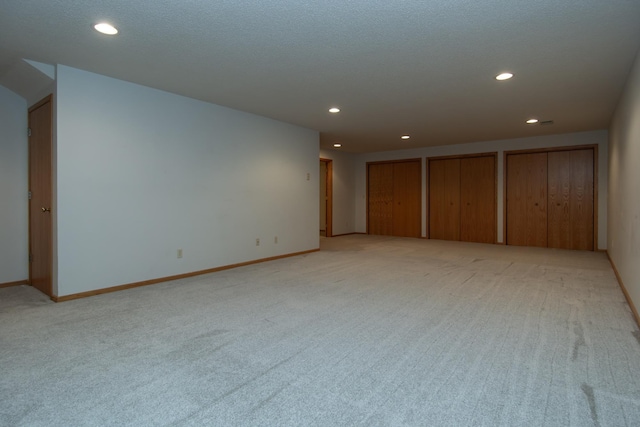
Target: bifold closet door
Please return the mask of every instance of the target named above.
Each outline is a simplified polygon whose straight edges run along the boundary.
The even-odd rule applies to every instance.
[[[377,164],[368,164],[368,233],[379,235],[393,235],[393,193],[394,189],[393,178],[394,167],[392,163],[381,163]]]
[[[385,163],[373,163],[368,165],[368,234],[389,235],[403,237],[421,237],[421,196],[422,176],[420,159]]]
[[[392,220],[393,223],[392,232],[393,236],[408,237],[420,237],[421,233],[421,188],[422,184],[421,161],[404,162],[393,163],[393,197]]]
[[[541,153],[507,155],[507,245],[547,247],[547,152]]]
[[[453,159],[438,159],[429,161],[429,238],[433,239],[448,240],[460,240],[460,171],[461,161],[458,157]]]
[[[496,180],[495,157],[491,156],[481,157],[461,158],[460,166],[460,240],[468,242],[489,243],[495,243],[496,235]]]
[[[549,247],[566,249],[587,250],[594,250],[594,149],[581,150],[548,152],[548,195],[549,213],[547,234]]]

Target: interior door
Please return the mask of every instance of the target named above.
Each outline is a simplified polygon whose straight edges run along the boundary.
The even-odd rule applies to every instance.
[[[460,240],[468,242],[489,243],[495,243],[496,239],[496,169],[494,156],[462,158],[460,164]]]
[[[429,238],[433,239],[450,240],[460,240],[460,158],[452,159],[437,159],[429,161]]]
[[[393,163],[393,208],[392,212],[393,224],[393,235],[403,237],[420,237],[421,233],[421,187],[422,183],[421,160],[412,161]]]
[[[30,189],[29,212],[30,284],[47,295],[52,297],[52,223],[51,212],[52,190],[52,104],[51,95],[29,109],[28,120],[30,133],[29,140],[29,185]]]
[[[554,248],[584,250],[594,250],[594,149],[588,149],[578,150],[550,152],[548,156],[548,201],[549,209],[548,232],[548,246]]]
[[[328,159],[320,159],[320,234],[327,237],[332,237],[332,189],[333,171],[332,160]]]
[[[320,185],[319,194],[319,204],[320,208],[319,217],[319,228],[321,236],[326,236],[326,231],[327,223],[326,219],[327,213],[327,194],[326,189],[327,173],[326,162],[320,160],[319,165],[319,177],[320,177],[319,181]]]
[[[368,233],[379,235],[393,235],[393,163],[368,164]]]
[[[547,152],[542,153],[512,154],[507,156],[507,244],[512,245],[526,246],[547,247]]]

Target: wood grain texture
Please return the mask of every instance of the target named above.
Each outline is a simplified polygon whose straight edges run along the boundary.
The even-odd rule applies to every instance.
[[[495,156],[463,158],[460,161],[460,204],[461,208],[460,219],[460,240],[469,242],[490,243],[496,243],[496,183],[495,179],[496,171],[496,161]]]
[[[453,158],[451,159],[434,159],[429,161],[429,237],[432,239],[449,240],[460,240],[460,158]]]
[[[30,263],[30,284],[48,296],[52,296],[52,219],[51,215],[52,199],[52,97],[48,96],[44,99],[29,109],[28,117],[31,134],[29,138],[29,187],[32,197],[29,203],[29,248],[32,259]]]
[[[393,231],[393,163],[375,163],[368,165],[368,233],[379,235],[392,235]]]
[[[549,208],[548,227],[548,246],[554,248],[582,250],[593,250],[594,222],[594,194],[593,149],[585,150],[559,151],[548,154],[548,204]]]
[[[400,237],[420,237],[421,233],[421,190],[422,178],[421,163],[419,159],[414,161],[400,162],[393,164],[393,208],[392,212],[393,224],[393,228],[392,235]]]
[[[332,228],[333,230],[332,224],[333,214],[332,216],[333,204],[333,162],[331,159],[327,159],[321,158],[320,160],[321,164],[324,164],[325,172],[324,192],[325,194],[325,237],[332,237],[333,235]]]
[[[22,285],[24,284],[28,284],[29,283],[28,280],[19,280],[21,281],[8,282],[4,283],[0,283],[0,288],[4,288]]]
[[[543,153],[515,154],[507,156],[507,212],[506,216],[507,228],[507,244],[512,245],[547,247],[547,153]]]

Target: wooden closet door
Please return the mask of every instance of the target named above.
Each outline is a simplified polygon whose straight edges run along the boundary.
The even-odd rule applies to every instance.
[[[380,235],[393,235],[393,164],[386,163],[368,165],[368,233]]]
[[[547,247],[547,153],[533,153],[531,154],[516,154],[507,156],[507,212],[506,216],[507,226],[507,245]]]
[[[496,237],[496,181],[495,156],[490,156],[483,157],[461,158],[460,166],[460,240],[469,242],[490,243],[495,243]]]
[[[460,240],[460,159],[438,159],[429,161],[429,238],[447,240]]]
[[[554,248],[585,250],[593,250],[594,230],[594,154],[593,149],[551,152],[548,155],[548,201],[549,209],[548,232],[548,246]]]
[[[401,162],[393,164],[393,207],[392,211],[393,225],[392,231],[394,236],[409,237],[420,237],[421,233],[421,186],[422,182],[421,167],[421,160]]]

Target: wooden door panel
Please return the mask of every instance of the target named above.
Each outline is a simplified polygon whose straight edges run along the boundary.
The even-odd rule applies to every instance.
[[[549,210],[548,233],[548,247],[566,249],[593,250],[593,230],[594,226],[593,207],[594,198],[593,149],[585,150],[563,151],[549,153],[548,160],[549,173],[548,178],[548,200]]]
[[[460,164],[460,204],[461,208],[460,221],[460,240],[469,242],[490,243],[495,243],[496,231],[496,206],[495,193],[496,189],[495,174],[495,156],[490,156],[482,157],[462,158]]]
[[[532,153],[530,154],[515,154],[507,156],[507,244],[512,245],[547,247],[547,153]]]
[[[49,97],[30,109],[28,117],[31,134],[29,138],[29,184],[31,195],[29,203],[29,217],[30,281],[31,285],[47,295],[52,297],[52,221],[51,217],[52,193],[51,183],[52,165],[52,104]]]
[[[547,153],[535,153],[531,154],[527,154],[527,198],[526,235],[526,246],[547,247],[547,189],[548,185],[547,178],[548,174],[547,165]]]
[[[571,198],[571,226],[572,249],[585,250],[594,250],[594,154],[593,150],[581,150],[572,152],[572,162],[573,184]]]
[[[517,155],[507,155],[507,211],[506,215],[507,229],[506,243],[509,245],[527,246],[527,192],[528,188],[527,175],[527,154],[519,154]]]
[[[570,152],[566,151],[549,153],[548,160],[548,201],[549,209],[548,232],[548,246],[554,248],[570,248],[571,244],[571,218],[570,214],[571,184],[571,157]]]
[[[392,212],[393,224],[393,235],[404,237],[420,237],[421,233],[421,185],[422,181],[421,168],[421,160],[415,161],[393,163],[393,206]]]
[[[433,239],[452,240],[460,240],[460,159],[438,159],[429,161],[429,237]]]
[[[370,164],[368,167],[368,233],[380,235],[393,235],[393,164],[387,163],[380,164]]]

